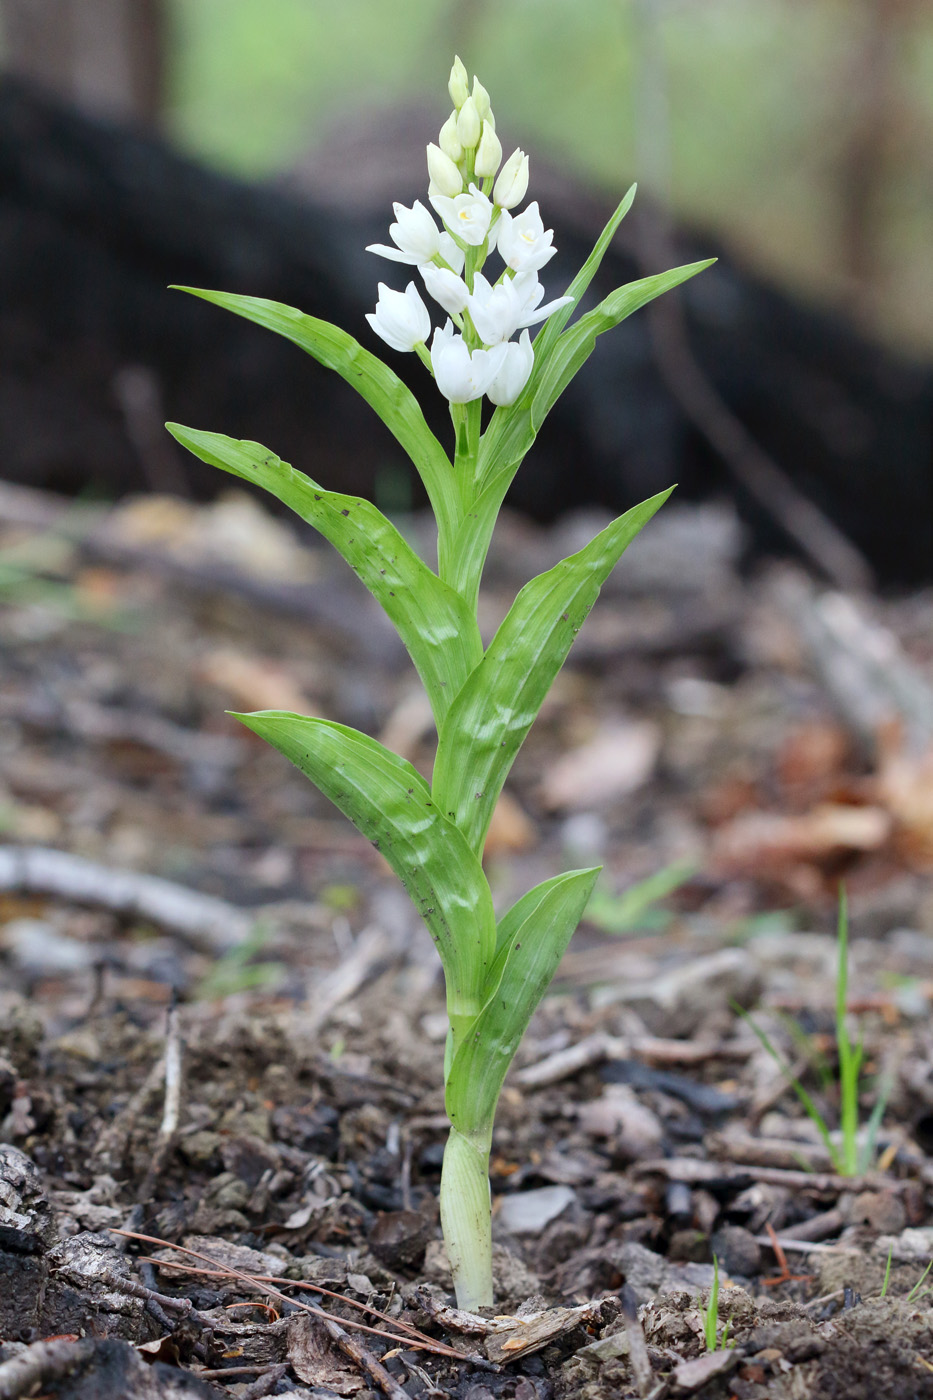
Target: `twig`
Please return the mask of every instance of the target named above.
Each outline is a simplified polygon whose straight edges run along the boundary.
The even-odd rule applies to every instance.
[[[97,1344],[93,1339],[74,1341],[53,1340],[37,1342],[9,1360],[0,1364],[0,1400],[16,1400],[25,1395],[34,1394],[39,1387],[63,1378],[85,1364],[91,1359]]]
[[[209,1269],[188,1272],[208,1273],[236,1279],[272,1296],[293,1307],[328,1321],[332,1320],[331,1315],[315,1305],[288,1296],[270,1281],[274,1276],[258,1276],[227,1266],[220,1266],[209,1256],[165,1240],[132,1231],[111,1229],[111,1234],[174,1250],[208,1265]],[[489,1363],[483,1358],[462,1353],[426,1338],[394,1319],[385,1318],[385,1314],[378,1314],[404,1334],[402,1336],[355,1321],[345,1320],[345,1325],[390,1341],[433,1351],[489,1369]],[[315,1291],[326,1291],[304,1281],[280,1280],[290,1288],[311,1288]],[[352,1300],[327,1292],[331,1296],[351,1305],[360,1306]],[[412,1340],[404,1333],[412,1330],[417,1340]],[[363,1310],[373,1313],[377,1311],[364,1305]],[[163,1263],[171,1267],[170,1261],[158,1261],[161,1267]]]
[[[268,1395],[277,1384],[286,1376],[289,1369],[289,1363],[285,1362],[270,1366],[252,1383],[239,1392],[239,1400],[259,1400]],[[258,1368],[254,1367],[237,1367],[192,1373],[203,1379],[214,1379],[223,1380],[232,1375],[244,1373],[255,1373]]]
[[[813,1276],[808,1274],[801,1275],[791,1274],[783,1247],[772,1225],[768,1222],[765,1227],[770,1244],[775,1256],[780,1271],[778,1275],[760,1280],[763,1286],[768,1287],[776,1286],[788,1282],[809,1282]]]
[[[527,1089],[549,1086],[597,1064],[617,1059],[639,1058],[660,1065],[686,1064],[693,1065],[720,1058],[747,1058],[747,1049],[725,1042],[695,1042],[644,1036],[625,1038],[614,1037],[603,1032],[597,1032],[578,1042],[518,1071],[514,1077],[516,1082]]]
[[[710,1156],[728,1161],[732,1164],[818,1171],[830,1171],[833,1165],[829,1152],[820,1144],[710,1132],[706,1137],[705,1144]]]
[[[125,1106],[102,1132],[93,1153],[93,1161],[109,1171],[120,1168],[128,1140],[138,1119],[145,1111],[149,1102],[156,1094],[165,1077],[165,1060],[164,1055],[157,1060],[148,1073],[143,1083]]]
[[[44,895],[111,910],[116,913],[153,922],[187,939],[192,945],[223,953],[246,939],[253,926],[254,917],[217,898],[190,889],[160,877],[110,867],[64,852],[37,846],[7,846],[0,849],[0,891]]]
[[[651,1364],[644,1333],[638,1317],[638,1304],[633,1289],[627,1283],[621,1291],[621,1301],[626,1333],[629,1345],[629,1360],[632,1372],[639,1395],[644,1400],[649,1396],[655,1383],[655,1379]]]
[[[834,1173],[785,1170],[780,1168],[741,1165],[730,1162],[713,1162],[690,1158],[665,1158],[636,1163],[632,1169],[639,1175],[658,1175],[692,1184],[701,1184],[713,1181],[733,1181],[738,1185],[753,1179],[759,1182],[812,1191],[817,1194],[847,1192],[871,1189],[901,1194],[911,1185],[910,1181],[869,1173],[856,1176],[847,1176]]]
[[[99,1278],[109,1287],[127,1295],[137,1297],[149,1304],[154,1304],[166,1312],[173,1312],[181,1315],[184,1320],[203,1330],[212,1331],[216,1328],[216,1322],[200,1313],[189,1299],[166,1295],[151,1289],[141,1283],[110,1270],[100,1271]],[[129,1232],[111,1231],[118,1234],[128,1234]]]
[[[324,1310],[314,1305],[290,1298],[279,1289],[268,1283],[261,1283],[248,1273],[226,1266],[222,1272],[279,1299],[293,1307],[311,1314],[318,1320],[332,1341],[393,1400],[410,1400],[409,1396],[391,1375],[363,1345],[350,1335]],[[114,1234],[173,1249],[209,1264],[213,1263],[208,1256],[151,1236],[128,1231],[112,1230]],[[372,1328],[357,1322],[346,1323],[353,1328],[397,1342],[399,1338],[381,1329]]]
[[[153,1194],[157,1180],[164,1169],[175,1142],[179,1126],[183,1083],[183,1071],[182,1044],[177,1003],[174,999],[167,1012],[166,1043],[164,1058],[165,1080],[165,1094],[163,1116],[151,1162],[139,1192],[139,1199],[144,1202],[150,1199]]]
[[[311,1291],[330,1298],[382,1320],[407,1335],[400,1337],[392,1337],[391,1340],[459,1359],[464,1359],[463,1353],[427,1337],[412,1325],[399,1318],[391,1317],[373,1306],[308,1281],[287,1279],[282,1277],[256,1274],[248,1277],[258,1284],[270,1283],[300,1290]],[[229,1271],[220,1265],[210,1268],[199,1268],[170,1260],[140,1258],[138,1262],[154,1263],[161,1269],[173,1269],[188,1274],[220,1279],[229,1276]],[[418,1300],[423,1303],[419,1293]],[[424,1309],[432,1315],[429,1308]]]

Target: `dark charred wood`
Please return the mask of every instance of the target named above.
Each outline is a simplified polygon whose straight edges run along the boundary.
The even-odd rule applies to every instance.
[[[376,350],[363,315],[373,305],[376,280],[396,272],[364,252],[365,243],[384,237],[388,208],[345,215],[271,187],[241,184],[200,168],[149,135],[76,114],[7,77],[0,92],[0,458],[7,479],[68,493],[179,489],[198,495],[217,493],[219,478],[160,438],[161,417],[260,441],[328,485],[385,498],[408,480],[408,467],[392,438],[347,385],[278,338],[167,287],[170,282],[218,288],[281,300],[342,325]],[[842,321],[796,303],[724,258],[683,290],[693,354],[728,409],[804,493],[854,541],[885,581],[918,581],[933,577],[933,368],[906,362],[860,337]],[[647,319],[636,316],[603,341],[554,412],[513,490],[512,503],[542,519],[587,502],[618,510],[675,480],[690,498],[728,491],[736,496],[758,551],[787,546],[774,523],[753,506],[677,403],[656,364]],[[556,195],[543,211],[558,230],[560,253],[548,270],[548,287],[557,292],[587,254],[599,217],[563,216]],[[597,280],[601,293],[640,274],[634,239],[625,225]],[[709,239],[679,239],[683,262],[720,252]],[[423,384],[420,364],[386,352],[400,372]],[[428,412],[446,442],[450,426],[439,403]]]

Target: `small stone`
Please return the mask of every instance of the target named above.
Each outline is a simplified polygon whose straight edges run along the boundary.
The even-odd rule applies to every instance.
[[[899,1234],[906,1226],[906,1213],[903,1202],[896,1196],[889,1192],[879,1191],[864,1191],[854,1196],[850,1208],[850,1222],[866,1224],[876,1231],[892,1234]]]
[[[562,1214],[576,1199],[576,1192],[567,1185],[554,1185],[500,1197],[496,1219],[501,1228],[512,1234],[538,1234],[552,1221]]]
[[[717,1257],[721,1268],[728,1274],[748,1278],[756,1276],[761,1271],[761,1249],[751,1232],[741,1226],[726,1224],[714,1232],[711,1242],[712,1253]]]
[[[223,1139],[219,1133],[204,1129],[199,1130],[181,1138],[178,1144],[178,1154],[191,1164],[206,1167],[219,1151]]]
[[[373,1253],[380,1262],[392,1269],[416,1267],[423,1259],[428,1242],[433,1238],[435,1231],[434,1223],[416,1211],[402,1210],[381,1214],[377,1219],[369,1237],[369,1245]]]
[[[656,1156],[662,1148],[664,1133],[660,1119],[652,1110],[642,1103],[627,1085],[611,1084],[605,1088],[600,1098],[582,1106],[579,1111],[580,1126],[587,1135],[609,1139],[617,1157],[630,1161]]]

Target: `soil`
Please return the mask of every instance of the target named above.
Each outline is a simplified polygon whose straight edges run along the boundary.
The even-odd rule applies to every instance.
[[[925,766],[933,729],[933,595],[834,601],[789,566],[741,569],[739,531],[727,508],[672,509],[650,549],[634,548],[596,608],[519,759],[491,835],[485,864],[500,905],[557,869],[600,859],[604,882],[519,1053],[502,1096],[493,1146],[496,1316],[471,1320],[455,1313],[435,1204],[443,1146],[443,996],[432,945],[384,863],[301,777],[223,711],[276,707],[327,715],[375,733],[429,772],[432,730],[404,654],[341,565],[238,496],[205,508],[147,499],[63,531],[5,523],[0,551],[19,571],[0,580],[0,820],[0,967],[0,1397],[450,1395],[463,1400],[691,1396],[740,1400],[933,1396],[933,1329],[924,1272],[932,1257],[933,1061],[933,815]],[[786,1057],[839,1138],[835,920],[840,879],[850,907],[849,1026],[863,1048],[858,1173],[843,1173],[755,1029]],[[491,630],[523,580],[567,551],[589,524],[571,520],[545,531],[506,516],[489,565],[483,622]],[[847,670],[815,655],[808,620],[831,619],[849,608]],[[715,1261],[719,1288],[717,1347],[704,1340]],[[864,686],[854,675],[881,637],[888,649]],[[141,876],[166,880],[183,904],[159,904]],[[663,872],[654,900],[631,887]]]

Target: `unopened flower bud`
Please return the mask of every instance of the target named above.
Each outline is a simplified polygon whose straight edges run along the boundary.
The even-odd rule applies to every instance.
[[[472,96],[479,115],[481,119],[485,119],[490,110],[490,100],[488,92],[476,76],[474,76],[472,92]]]
[[[460,160],[463,154],[463,149],[457,137],[457,114],[454,110],[445,122],[440,130],[438,141],[441,150],[456,163]]]
[[[484,120],[482,128],[482,135],[477,151],[475,163],[475,175],[480,178],[495,175],[501,162],[502,156],[502,146],[488,120]]]
[[[432,183],[440,193],[448,197],[454,197],[463,192],[463,179],[457,166],[450,156],[433,143],[427,145],[427,161],[429,177]]]
[[[457,137],[462,147],[466,150],[475,148],[480,138],[481,120],[474,101],[472,97],[468,97],[459,111],[457,122]]]
[[[494,204],[505,210],[514,208],[524,198],[529,183],[529,159],[522,150],[516,149],[508,159],[502,169],[494,186],[493,197]]]
[[[458,55],[451,68],[448,85],[448,90],[455,107],[459,111],[469,95],[469,89],[468,72]]]

